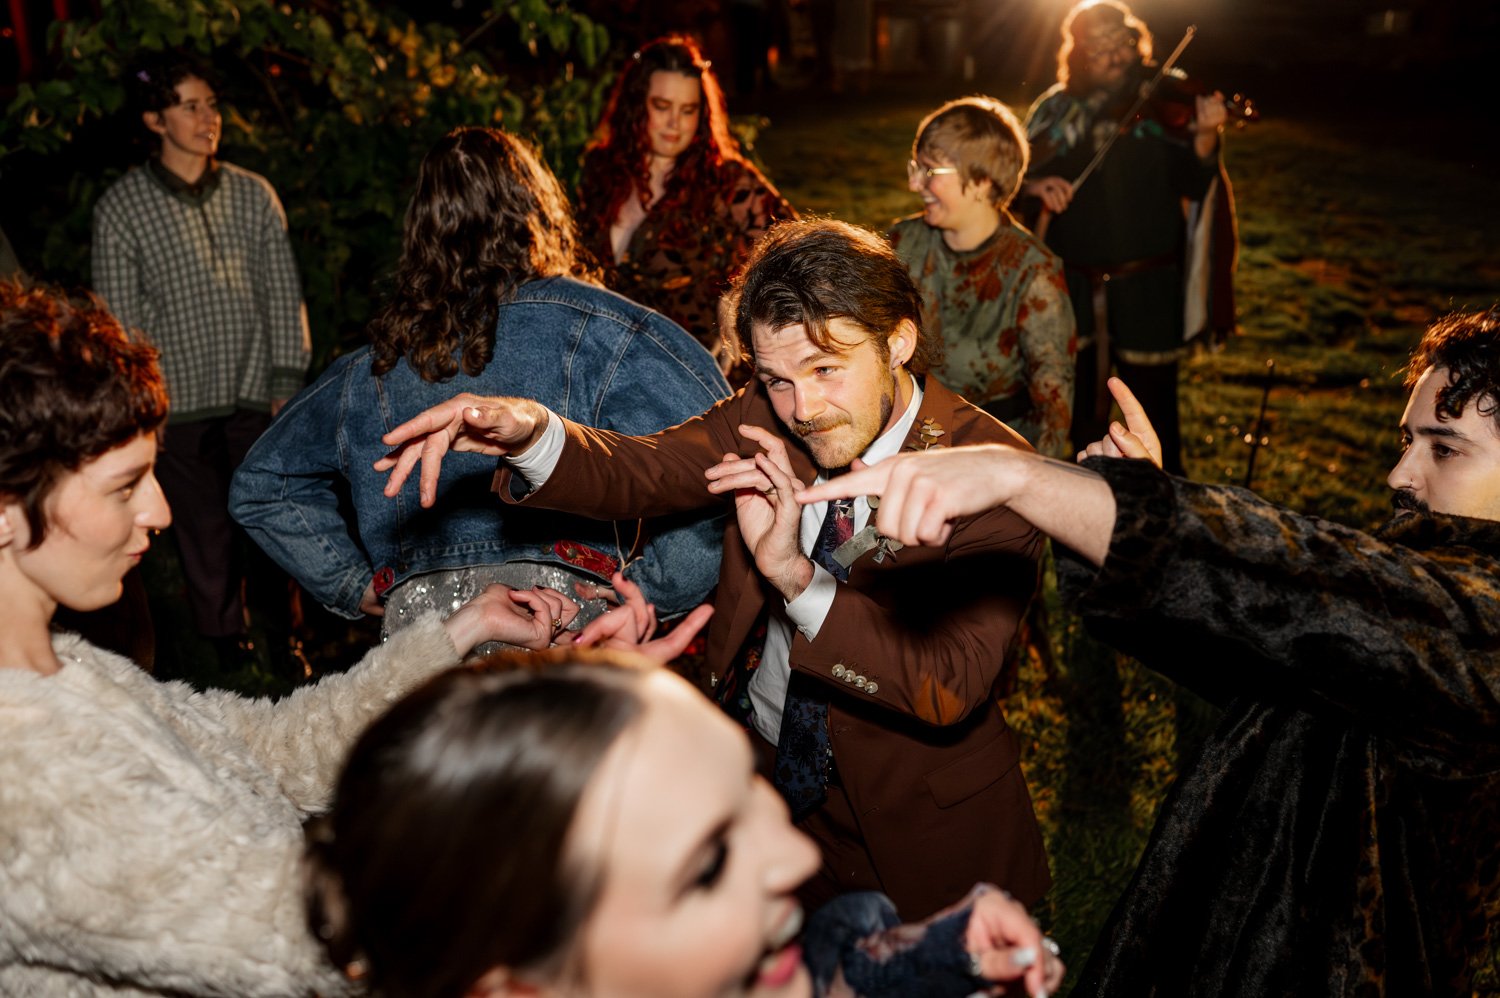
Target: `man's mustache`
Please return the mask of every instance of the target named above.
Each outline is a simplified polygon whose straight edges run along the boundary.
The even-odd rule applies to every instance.
[[[1397,511],[1403,510],[1425,514],[1431,513],[1427,503],[1417,497],[1412,490],[1404,488],[1394,490],[1391,499],[1392,507]]]
[[[817,432],[821,432],[842,425],[847,421],[841,417],[834,416],[805,421],[799,420],[793,420],[792,429],[800,437],[805,437]]]

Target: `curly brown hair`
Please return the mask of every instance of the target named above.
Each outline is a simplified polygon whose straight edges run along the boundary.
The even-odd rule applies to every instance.
[[[1082,93],[1088,86],[1087,62],[1091,54],[1078,44],[1081,36],[1110,27],[1118,27],[1134,35],[1134,44],[1142,63],[1150,63],[1153,50],[1153,37],[1144,21],[1135,15],[1126,4],[1117,0],[1083,0],[1068,13],[1062,25],[1063,43],[1058,52],[1058,80],[1072,93]]]
[[[12,281],[0,281],[0,418],[0,497],[20,503],[30,529],[30,549],[41,543],[47,530],[44,504],[64,475],[142,434],[157,432],[167,419],[168,397],[154,346],[129,335],[95,298],[71,300],[56,290],[23,287]]]
[[[732,161],[760,175],[744,157],[730,132],[723,94],[709,63],[690,38],[674,35],[652,40],[631,56],[617,79],[596,132],[586,150],[578,199],[578,220],[584,233],[607,233],[628,197],[635,195],[646,208],[651,199],[647,126],[647,101],[652,75],[658,72],[674,72],[698,80],[703,105],[693,142],[677,157],[657,211],[668,220],[666,235],[677,242],[713,212],[715,200],[730,181],[723,165]]]
[[[1447,369],[1449,381],[1435,395],[1435,409],[1440,420],[1459,418],[1471,401],[1480,415],[1490,418],[1500,431],[1500,306],[1495,306],[1484,312],[1453,313],[1438,320],[1426,330],[1406,369],[1405,387],[1410,391],[1425,372],[1432,368]]]
[[[471,377],[483,371],[493,358],[498,308],[526,281],[568,274],[587,279],[590,271],[579,255],[576,229],[565,193],[545,162],[528,142],[498,129],[465,126],[451,131],[431,149],[421,164],[416,189],[406,213],[401,257],[394,276],[394,291],[369,325],[373,373],[382,376],[404,358],[425,381],[440,382],[462,371]]]

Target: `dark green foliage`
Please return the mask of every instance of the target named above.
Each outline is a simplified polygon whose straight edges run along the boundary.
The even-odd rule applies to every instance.
[[[393,8],[368,1],[275,3],[258,0],[104,0],[98,20],[56,24],[49,39],[59,59],[55,78],[20,86],[0,128],[0,146],[9,190],[30,188],[27,213],[6,222],[34,238],[29,268],[57,282],[87,284],[90,213],[100,193],[128,166],[145,158],[147,133],[124,107],[124,76],[144,57],[165,49],[181,49],[207,59],[220,78],[225,115],[224,158],[267,176],[285,205],[312,321],[316,370],[343,344],[356,340],[371,311],[371,288],[394,262],[409,185],[423,152],[454,125],[496,124],[536,140],[567,187],[576,176],[578,155],[601,108],[608,81],[602,69],[609,42],[603,27],[563,5],[542,0],[495,1],[484,24],[415,23]]]

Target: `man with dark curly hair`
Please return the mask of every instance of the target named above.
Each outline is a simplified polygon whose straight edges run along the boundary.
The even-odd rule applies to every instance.
[[[1428,329],[1407,370],[1411,396],[1400,425],[1405,450],[1388,477],[1396,516],[1373,535],[1284,510],[1237,488],[1197,484],[1160,473],[1161,447],[1140,406],[1118,380],[1112,385],[1131,429],[1114,424],[1083,468],[1004,448],[959,448],[933,455],[904,455],[803,493],[804,503],[879,493],[879,529],[906,543],[938,543],[951,531],[948,521],[997,506],[1017,514],[1074,552],[1060,563],[1060,579],[1095,634],[1226,707],[1223,721],[1166,799],[1142,861],[1073,990],[1075,995],[1338,995],[1470,995],[1500,887],[1500,310],[1450,316]]]

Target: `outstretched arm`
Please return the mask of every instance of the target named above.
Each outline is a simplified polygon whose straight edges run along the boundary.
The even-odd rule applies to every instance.
[[[856,461],[856,471],[797,495],[805,503],[872,493],[883,497],[876,524],[881,533],[907,544],[939,544],[947,541],[952,519],[1004,505],[1043,532],[1099,566],[1107,552],[1114,515],[1113,496],[1097,474],[1062,462],[1005,448],[983,446],[901,455],[868,469]],[[1107,436],[1080,451],[1076,460],[1100,456],[1137,458],[1161,466],[1161,444],[1144,408],[1121,379],[1111,378],[1108,385],[1126,421],[1112,423]]]
[[[980,445],[897,455],[870,467],[856,461],[856,470],[797,494],[803,504],[871,494],[881,497],[876,522],[879,533],[907,544],[941,545],[951,538],[953,520],[1004,507],[1098,566],[1108,551],[1115,510],[1113,494],[1098,473],[1061,461],[1002,445]]]

